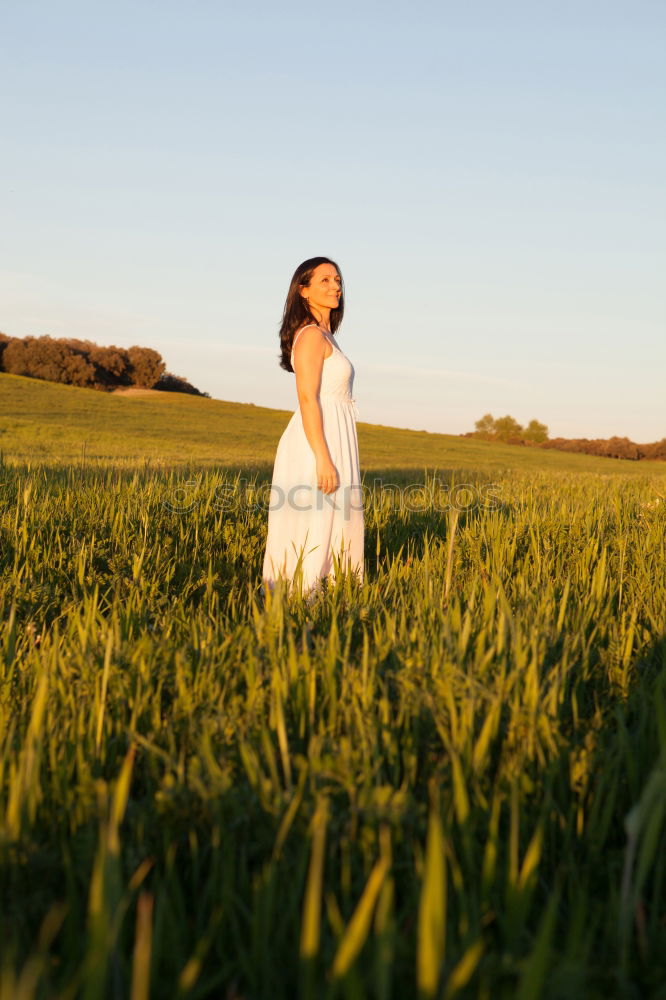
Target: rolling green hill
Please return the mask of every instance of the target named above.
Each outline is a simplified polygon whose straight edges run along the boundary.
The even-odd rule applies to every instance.
[[[45,463],[67,461],[144,460],[156,464],[196,463],[238,466],[272,467],[277,443],[293,411],[166,392],[144,395],[109,394],[5,373],[0,374],[0,450],[5,461],[37,460]],[[403,469],[438,469],[590,471],[605,474],[663,475],[666,471],[666,462],[635,462],[487,442],[461,437],[358,422],[359,447],[362,470]]]

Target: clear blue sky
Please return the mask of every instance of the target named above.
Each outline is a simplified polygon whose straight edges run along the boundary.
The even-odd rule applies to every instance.
[[[666,4],[661,0],[527,0],[293,3],[148,0],[4,0],[0,8],[2,51],[0,194],[0,330],[13,335],[77,336],[105,344],[152,346],[161,352],[169,368],[217,398],[295,409],[295,378],[277,367],[277,334],[289,280],[299,261],[322,253],[338,261],[347,287],[346,315],[337,337],[356,368],[354,391],[362,420],[453,433],[464,432],[484,413],[545,421],[552,436],[628,436],[643,443],[666,436],[666,195]]]

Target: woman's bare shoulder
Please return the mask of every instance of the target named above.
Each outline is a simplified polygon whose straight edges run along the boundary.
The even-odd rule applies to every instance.
[[[313,350],[318,354],[317,347],[319,346],[323,348],[323,353],[324,357],[328,357],[332,351],[332,347],[328,343],[328,339],[324,331],[318,326],[314,324],[307,324],[298,329],[294,336],[292,350],[301,345],[306,344],[307,346],[306,354]],[[296,342],[298,338],[298,345]]]
[[[307,323],[302,325],[296,330],[294,338],[305,331],[317,331],[323,335],[323,331],[321,329],[317,324],[313,323]]]
[[[294,335],[293,341],[294,345],[298,337],[299,343],[306,341],[309,343],[317,343],[326,341],[326,336],[320,327],[314,324],[306,324],[299,328]]]

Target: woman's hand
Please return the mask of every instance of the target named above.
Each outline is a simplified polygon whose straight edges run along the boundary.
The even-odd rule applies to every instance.
[[[329,494],[335,491],[338,487],[338,475],[337,470],[329,455],[318,457],[316,462],[317,482],[318,487],[325,494]]]

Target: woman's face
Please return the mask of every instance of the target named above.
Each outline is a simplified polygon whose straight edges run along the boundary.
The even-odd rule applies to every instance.
[[[312,274],[309,286],[301,286],[301,293],[308,302],[311,310],[316,314],[327,316],[330,310],[337,308],[341,295],[341,279],[336,267],[329,263],[322,263],[315,268]]]

